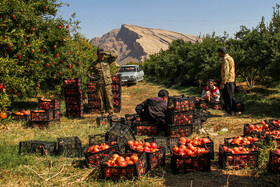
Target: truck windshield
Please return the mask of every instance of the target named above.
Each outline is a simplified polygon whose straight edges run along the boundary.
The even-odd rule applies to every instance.
[[[135,72],[136,71],[136,67],[132,66],[128,66],[126,67],[121,67],[118,72]]]

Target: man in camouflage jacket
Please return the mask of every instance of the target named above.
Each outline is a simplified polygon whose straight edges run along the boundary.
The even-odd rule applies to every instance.
[[[96,61],[92,63],[87,72],[88,77],[96,82],[97,93],[99,102],[100,102],[101,108],[101,114],[103,114],[107,112],[111,115],[114,113],[112,92],[111,83],[112,83],[110,71],[110,64],[112,64],[117,59],[117,55],[111,52],[105,52],[104,49],[98,49],[97,52],[97,57],[98,57]]]

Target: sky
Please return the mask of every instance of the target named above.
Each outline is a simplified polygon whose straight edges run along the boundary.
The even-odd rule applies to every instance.
[[[68,21],[72,13],[76,13],[76,20],[81,21],[79,32],[83,34],[86,38],[91,39],[95,37],[99,37],[114,29],[120,29],[122,24],[128,24],[140,26],[167,30],[197,36],[204,36],[209,33],[211,36],[214,31],[217,36],[223,36],[225,31],[232,37],[240,30],[240,26],[245,26],[250,29],[257,26],[260,22],[262,17],[265,17],[265,22],[269,23],[273,14],[273,7],[276,7],[276,3],[280,4],[280,0],[61,0],[70,5],[61,7],[58,14]]]

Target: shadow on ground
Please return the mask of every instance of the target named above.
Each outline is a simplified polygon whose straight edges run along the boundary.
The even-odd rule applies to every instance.
[[[170,162],[168,161],[165,167],[156,169],[148,173],[152,176],[164,177],[166,186],[178,187],[185,186],[185,187],[192,186],[218,187],[223,186],[235,186],[239,187],[244,186],[250,187],[261,186],[268,187],[279,186],[280,182],[280,177],[276,174],[270,173],[266,173],[262,174],[257,177],[249,176],[241,176],[248,172],[244,170],[244,173],[242,170],[238,171],[224,171],[220,167],[217,162],[212,160],[211,163],[211,172],[192,172],[181,174],[173,174],[171,170]]]

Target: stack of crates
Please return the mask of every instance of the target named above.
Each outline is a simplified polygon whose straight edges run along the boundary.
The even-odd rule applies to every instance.
[[[100,101],[99,100],[96,86],[96,82],[92,81],[94,82],[90,82],[87,86],[88,92],[88,99],[89,113],[100,113],[101,107]],[[113,75],[111,76],[112,80],[112,91],[113,103],[114,111],[115,113],[119,113],[121,109],[121,75]]]
[[[55,99],[45,99],[39,98],[38,103],[38,108],[41,110],[50,110],[53,115],[53,122],[59,125],[60,123],[60,101]]]
[[[79,118],[83,117],[83,103],[82,96],[81,79],[79,78],[67,78],[63,80],[63,83],[65,95],[66,111],[66,116],[69,118]]]
[[[192,134],[193,128],[193,112],[195,108],[195,98],[193,97],[186,97],[183,95],[179,96],[172,96],[168,97],[168,102],[167,107],[168,105],[167,114],[167,119],[166,117],[167,125],[167,130],[166,134],[167,136],[176,137],[190,136]]]
[[[121,75],[119,74],[115,75],[113,75],[111,76],[112,80],[112,87],[113,103],[114,111],[115,113],[119,113],[121,109],[121,91],[122,93],[121,88]]]
[[[89,113],[100,113],[101,105],[100,106],[100,101],[98,99],[98,95],[97,91],[96,82],[92,81],[94,82],[90,82],[87,86],[88,101]]]

